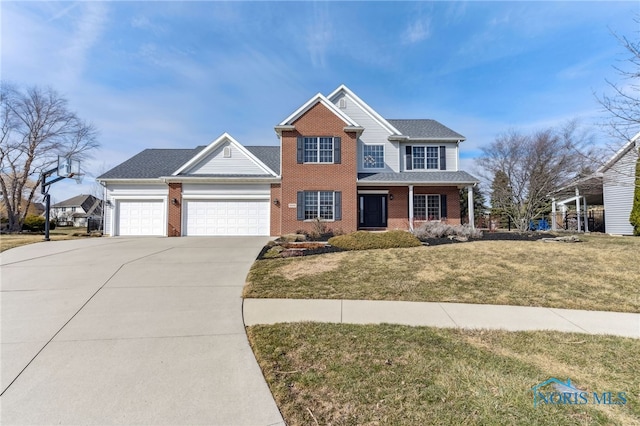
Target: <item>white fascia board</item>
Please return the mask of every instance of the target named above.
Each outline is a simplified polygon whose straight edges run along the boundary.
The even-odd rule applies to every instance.
[[[442,182],[438,181],[434,182],[427,182],[421,181],[419,182],[411,181],[362,181],[358,180],[356,183],[358,187],[371,186],[386,186],[401,187],[405,187],[409,185],[418,186],[450,186],[463,187],[471,185],[475,186],[478,182],[477,181],[461,182]]]
[[[258,178],[260,177],[228,177],[222,176],[218,177],[212,176],[205,177],[189,176],[168,176],[160,178],[162,182],[167,183],[258,183],[263,184],[280,183],[282,179],[278,176]]]
[[[136,184],[163,183],[162,178],[147,178],[143,179],[131,178],[115,178],[111,179],[103,179],[97,180],[98,182],[106,184],[106,185],[115,183]]]
[[[640,141],[640,132],[639,132],[618,150],[606,163],[597,170],[597,172],[602,173],[610,168],[618,161],[634,146],[637,148]]]
[[[384,128],[392,135],[401,135],[402,133],[381,116],[372,108],[352,91],[346,86],[342,84],[330,94],[326,97],[331,100],[335,98],[340,92],[344,92],[348,97],[362,108],[372,119],[380,124]]]
[[[466,138],[461,139],[443,138],[432,137],[426,138],[414,138],[406,136],[404,140],[402,141],[419,142],[441,142],[458,143],[458,144],[466,140]]]
[[[270,169],[229,134],[225,132],[182,166],[171,175],[173,176],[177,176],[203,159],[224,142],[228,142],[239,150],[267,174],[277,177],[277,173]]]
[[[342,120],[349,126],[359,126],[357,123],[339,109],[322,94],[318,93],[295,111],[288,117],[280,123],[277,127],[290,125],[317,103],[321,103]]]

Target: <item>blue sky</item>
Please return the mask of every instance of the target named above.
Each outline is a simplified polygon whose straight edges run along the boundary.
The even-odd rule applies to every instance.
[[[51,188],[52,197],[58,201],[81,192],[88,193],[94,177],[146,148],[188,148],[207,144],[226,131],[245,145],[270,145],[278,143],[273,127],[318,92],[327,94],[343,83],[386,118],[433,118],[467,137],[460,150],[464,168],[472,172],[479,147],[490,143],[496,135],[511,128],[527,131],[561,124],[570,118],[580,118],[586,126],[601,121],[602,113],[594,95],[609,91],[605,79],[620,81],[612,65],[624,65],[625,52],[611,33],[635,37],[640,29],[632,16],[640,14],[640,2],[170,2],[2,2],[0,6],[2,47],[1,62],[2,79],[24,85],[51,86],[67,97],[72,108],[99,128],[102,147],[86,165],[87,177],[84,184],[58,183]]]

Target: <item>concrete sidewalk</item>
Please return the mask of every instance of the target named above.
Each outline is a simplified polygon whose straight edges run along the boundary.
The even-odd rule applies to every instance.
[[[291,299],[245,299],[243,305],[244,319],[245,325],[267,324],[305,321],[360,324],[390,323],[415,326],[454,327],[474,329],[501,329],[511,331],[542,330],[552,330],[593,334],[604,334],[635,338],[640,338],[640,314],[596,311],[588,311],[534,307],[448,303],[390,301]]]

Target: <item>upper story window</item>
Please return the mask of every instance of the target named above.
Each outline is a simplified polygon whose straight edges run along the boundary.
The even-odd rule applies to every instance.
[[[363,167],[366,169],[373,169],[384,168],[384,145],[363,145]]]
[[[405,166],[407,170],[446,170],[446,146],[406,146],[406,157]]]
[[[332,163],[336,164],[341,162],[341,155],[340,151],[341,147],[341,137],[298,137],[297,142],[297,161],[299,164],[306,163]]]
[[[76,207],[71,207],[71,212],[75,213],[76,211]]]

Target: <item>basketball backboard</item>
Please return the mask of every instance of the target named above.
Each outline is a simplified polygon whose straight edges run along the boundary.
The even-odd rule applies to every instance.
[[[57,173],[59,177],[73,178],[77,179],[81,172],[80,167],[80,161],[73,159],[70,157],[58,156],[58,168]]]

